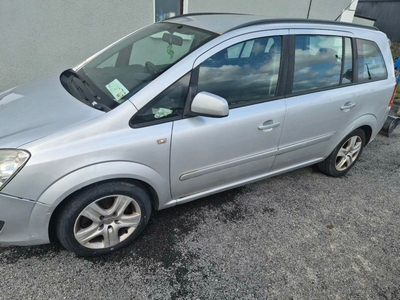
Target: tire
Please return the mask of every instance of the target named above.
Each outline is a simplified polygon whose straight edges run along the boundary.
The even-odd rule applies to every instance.
[[[362,129],[356,129],[342,140],[332,153],[323,161],[317,164],[317,168],[323,173],[330,176],[335,177],[339,177],[345,175],[354,165],[361,155],[364,148],[366,142],[366,138],[365,133]]]
[[[80,256],[97,256],[109,253],[124,247],[131,243],[145,228],[151,216],[151,206],[150,197],[141,186],[126,182],[105,182],[84,189],[72,196],[66,204],[59,210],[56,226],[56,235],[58,240],[62,246]]]

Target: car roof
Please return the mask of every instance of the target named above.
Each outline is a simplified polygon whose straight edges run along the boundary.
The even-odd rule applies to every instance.
[[[282,23],[288,24],[293,23],[300,24],[308,24],[342,26],[378,30],[376,27],[362,25],[344,22],[330,21],[321,20],[301,19],[279,18],[273,18],[262,16],[244,14],[226,13],[195,13],[191,14],[186,14],[170,18],[163,21],[163,22],[167,22],[181,24],[203,29],[209,31],[219,34],[222,34],[237,29],[257,25],[262,25]]]

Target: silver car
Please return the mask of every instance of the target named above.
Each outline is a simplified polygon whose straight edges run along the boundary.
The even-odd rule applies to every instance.
[[[53,236],[66,248],[82,256],[101,255],[128,245],[143,231],[153,211],[167,208],[235,187],[314,164],[324,173],[333,176],[342,176],[351,168],[360,156],[365,145],[372,141],[384,123],[392,102],[395,83],[392,58],[386,36],[375,28],[335,22],[281,19],[269,19],[257,16],[226,14],[193,14],[173,18],[142,28],[106,48],[76,67],[54,76],[0,93],[0,243],[8,245],[32,245],[48,243]]]

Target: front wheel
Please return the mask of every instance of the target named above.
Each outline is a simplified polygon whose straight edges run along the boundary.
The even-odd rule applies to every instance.
[[[102,255],[119,249],[126,246],[134,240],[144,229],[147,224],[151,214],[151,205],[149,196],[141,186],[126,182],[105,182],[82,190],[76,194],[63,206],[58,215],[58,220],[56,230],[56,234],[59,241],[65,248],[81,256],[93,256]]]
[[[362,152],[366,142],[366,138],[365,133],[362,129],[356,129],[345,138],[341,141],[334,151],[323,161],[317,165],[318,169],[322,172],[330,176],[339,177],[345,175],[354,165],[360,156]]]

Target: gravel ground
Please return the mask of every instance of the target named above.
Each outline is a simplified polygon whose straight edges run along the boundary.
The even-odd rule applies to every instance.
[[[303,169],[156,213],[142,236],[129,247],[110,255],[94,259],[80,258],[56,245],[0,248],[0,299],[400,299],[400,126],[390,138],[379,136],[365,150],[357,165],[344,178],[329,178],[311,168]]]

